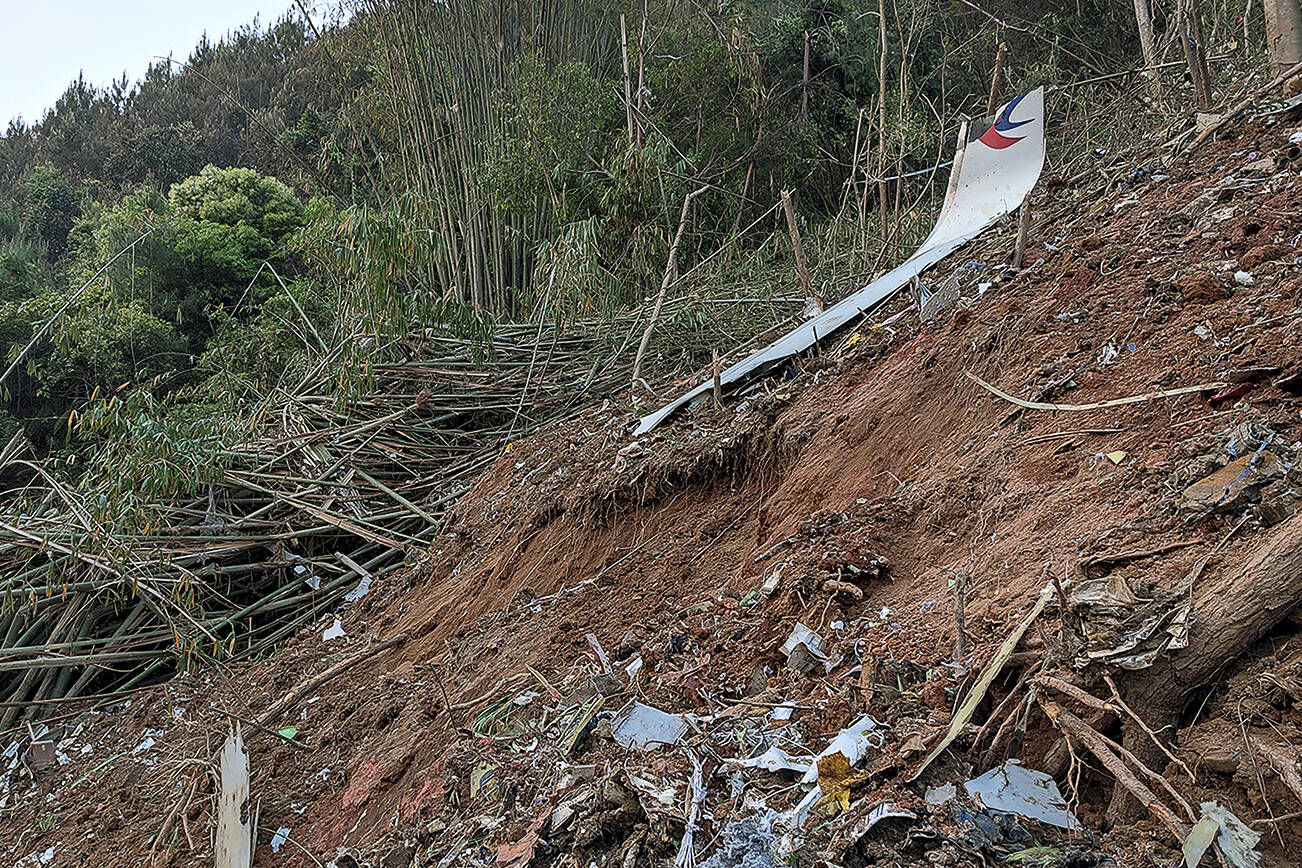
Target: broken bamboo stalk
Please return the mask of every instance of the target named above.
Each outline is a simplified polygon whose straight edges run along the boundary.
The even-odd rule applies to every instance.
[[[785,189],[780,192],[782,206],[788,228],[796,265],[796,269],[808,304],[816,301],[821,309],[822,305],[822,299],[818,297],[814,289],[805,256],[798,224],[791,201],[791,192]]]
[[[998,97],[1003,85],[1004,69],[1008,46],[1004,40],[998,44],[990,90],[986,106],[985,117],[988,119],[993,118],[998,102]]]
[[[1019,220],[1013,257],[1011,263],[1013,269],[1020,270],[1023,266],[1026,247],[1030,228],[1031,217],[1030,199],[1029,195],[1022,203],[1019,209]]]
[[[407,638],[407,634],[399,634],[343,660],[303,683],[271,706],[256,719],[259,726],[270,726],[278,716],[291,709],[313,692],[326,683],[359,664],[405,642]]]
[[[1206,140],[1214,135],[1231,120],[1248,109],[1266,94],[1282,85],[1296,75],[1302,73],[1302,63],[1298,63],[1281,73],[1265,85],[1254,90],[1221,115],[1220,119],[1210,125],[1197,135],[1185,150],[1186,153],[1196,148]]]
[[[644,332],[635,357],[631,379],[631,388],[635,388],[640,377],[641,367],[655,326],[663,305],[669,286],[674,282],[678,249],[686,226],[691,203],[694,198],[707,191],[708,187],[702,186],[687,194],[683,201],[679,223],[672,242],[660,288],[648,323]]]
[[[1001,671],[1028,628],[1043,611],[1052,595],[1052,585],[1045,585],[1030,612],[1004,640],[966,700],[955,715],[947,732],[914,772],[906,779],[910,782],[915,781],[926,769],[954,740],[972,718],[990,686]]]

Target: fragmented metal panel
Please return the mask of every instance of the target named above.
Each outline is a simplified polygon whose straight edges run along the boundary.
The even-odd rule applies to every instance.
[[[968,143],[966,125],[961,136],[943,207],[934,229],[919,249],[908,260],[757,352],[721,372],[719,380],[726,387],[816,344],[899,290],[914,277],[941,260],[1020,205],[1038,180],[1045,157],[1043,87],[1013,99],[1000,109],[995,122],[980,137]],[[714,383],[708,380],[640,421],[636,434],[647,433],[684,405],[712,389]]]

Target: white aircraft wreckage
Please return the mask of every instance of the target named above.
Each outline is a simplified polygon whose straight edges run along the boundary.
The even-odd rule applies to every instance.
[[[967,121],[960,128],[959,143],[941,212],[932,232],[911,258],[755,353],[722,371],[719,378],[721,387],[733,385],[815,345],[897,292],[930,266],[936,264],[1021,205],[1039,178],[1045,158],[1044,89],[1039,87],[1010,101],[998,111],[995,122],[980,136],[969,141]],[[708,379],[690,391],[640,420],[636,435],[651,431],[677,410],[713,389],[713,381]]]

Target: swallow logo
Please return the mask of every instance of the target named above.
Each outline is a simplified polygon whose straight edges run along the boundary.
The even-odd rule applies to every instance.
[[[1020,141],[1025,136],[1010,137],[1005,134],[1031,122],[1034,118],[1018,121],[1012,121],[1011,116],[1026,95],[1024,94],[1012,100],[1003,111],[994,125],[987,130],[979,139],[982,143],[991,148],[997,150],[1006,148]]]

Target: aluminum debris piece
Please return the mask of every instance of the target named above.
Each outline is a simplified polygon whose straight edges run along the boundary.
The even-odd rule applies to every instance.
[[[503,787],[499,773],[500,768],[496,763],[480,762],[472,770],[469,784],[471,799],[477,799],[481,793],[486,795],[494,802],[500,800],[503,795]]]
[[[821,763],[825,771],[831,771],[835,763],[838,767],[843,759],[845,764],[842,770],[846,772],[862,760],[869,748],[881,748],[885,742],[885,733],[881,731],[881,724],[870,715],[865,715],[840,732],[815,759],[814,763],[802,778],[801,783],[814,785],[801,801],[782,816],[795,827],[801,827],[811,811],[826,795],[819,784]],[[827,761],[840,755],[834,764]]]
[[[928,787],[925,792],[924,799],[927,804],[934,807],[946,804],[954,800],[957,795],[957,788],[954,782],[949,782],[941,785]]]
[[[1186,868],[1198,868],[1206,852],[1214,841],[1229,868],[1258,868],[1262,856],[1255,848],[1262,836],[1246,825],[1234,814],[1214,801],[1207,801],[1200,804],[1202,815],[1191,831],[1183,846],[1183,855]]]
[[[917,814],[892,802],[884,802],[874,807],[864,818],[857,822],[851,833],[851,840],[858,841],[864,837],[873,827],[883,820],[890,818],[896,818],[918,820]]]
[[[724,761],[729,764],[744,768],[757,768],[773,772],[797,772],[804,775],[812,768],[815,759],[809,756],[799,757],[794,757],[778,746],[771,746],[767,751],[756,756],[744,759],[729,758]]]
[[[797,622],[788,638],[781,647],[781,651],[787,658],[788,665],[799,672],[807,674],[820,668],[830,672],[831,664],[825,651],[821,636],[802,623]]]
[[[1072,831],[1081,831],[1083,827],[1070,811],[1053,778],[1045,773],[1025,768],[1017,759],[1010,759],[1006,763],[964,783],[964,788],[971,797],[979,799],[987,809],[1015,814]]]
[[[344,602],[350,603],[359,601],[366,596],[369,592],[372,580],[370,573],[362,576],[357,585],[348,592],[344,597]]]
[[[1080,615],[1086,640],[1076,657],[1076,666],[1083,667],[1100,661],[1129,670],[1149,668],[1163,652],[1184,648],[1188,643],[1188,624],[1191,611],[1186,594],[1180,589],[1161,593],[1151,599],[1142,599],[1136,596],[1121,572],[1113,572],[1105,577],[1074,582],[1067,591],[1074,608]]]
[[[238,727],[226,740],[219,758],[220,793],[217,802],[217,817],[215,839],[215,868],[248,868],[252,863],[252,846],[251,815],[245,808],[249,798],[249,762]]]
[[[869,748],[881,748],[885,742],[885,734],[881,729],[881,724],[870,715],[865,715],[841,731],[815,759],[816,761],[840,752],[848,759],[851,766],[857,765],[866,754]],[[804,783],[814,783],[819,779],[816,764],[802,778]]]
[[[636,701],[630,701],[615,716],[611,723],[611,737],[622,746],[629,749],[650,750],[660,746],[676,744],[687,730],[688,725],[684,715],[672,714]]]
[[[550,830],[553,835],[564,829],[582,806],[593,798],[593,792],[591,787],[583,785],[560,797],[550,818]]]
[[[638,795],[640,804],[648,814],[657,813],[676,815],[681,818],[682,814],[678,788],[672,784],[660,784],[631,772],[625,777],[629,786]]]

